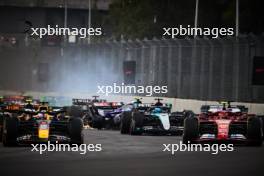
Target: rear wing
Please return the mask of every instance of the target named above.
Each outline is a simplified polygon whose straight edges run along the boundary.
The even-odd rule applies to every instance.
[[[165,108],[169,110],[171,109],[170,106],[165,105],[167,104],[162,104],[162,106],[156,106],[155,104],[151,103],[141,103],[143,104],[138,104],[137,109],[142,112],[145,111],[147,111],[151,109],[158,108]]]
[[[120,107],[124,104],[121,102],[107,102],[106,100],[102,99],[95,99],[97,100],[93,99],[72,99],[72,104],[75,105],[92,105],[98,107]]]
[[[96,102],[92,104],[96,107],[111,107],[116,108],[120,107],[124,105],[122,102]]]
[[[72,104],[75,105],[90,105],[92,103],[91,99],[72,99]]]
[[[173,106],[171,104],[167,103],[163,103],[159,105],[156,105],[156,103],[142,103],[137,105],[139,106],[137,107],[166,107],[170,108]]]
[[[230,105],[230,104],[226,107],[227,106],[223,105],[219,104],[221,105],[202,105],[200,109],[201,111],[201,113],[216,112],[220,111],[225,110],[232,112],[241,112],[246,113],[248,112],[248,108],[246,106],[242,105]]]

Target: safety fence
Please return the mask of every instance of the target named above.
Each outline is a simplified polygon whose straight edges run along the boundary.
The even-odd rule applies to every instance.
[[[215,39],[201,38],[192,39],[188,38],[182,39],[164,39],[116,41],[111,41],[89,44],[71,44],[55,46],[50,46],[44,45],[38,40],[26,40],[22,37],[15,46],[7,46],[0,42],[0,90],[41,91],[61,91],[92,92],[96,93],[97,89],[97,85],[110,85],[114,83],[121,84],[124,80],[125,73],[123,67],[125,61],[135,61],[135,85],[151,86],[168,86],[168,94],[157,94],[154,96],[163,96],[176,98],[206,100],[225,100],[264,103],[264,86],[260,85],[253,85],[252,79],[253,75],[253,61],[255,56],[264,56],[264,36],[247,35],[236,38],[232,37]]]

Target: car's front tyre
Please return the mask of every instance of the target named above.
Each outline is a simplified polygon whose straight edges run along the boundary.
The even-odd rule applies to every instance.
[[[16,138],[17,140],[18,126],[19,122],[16,114],[12,114],[11,116],[8,115],[4,116],[3,125],[2,141],[4,146],[15,146],[17,143]]]
[[[260,119],[261,118],[259,118],[255,116],[254,117],[250,117],[248,120],[247,129],[247,134],[248,144],[252,146],[261,146],[262,144],[262,123]]]
[[[121,134],[127,134],[129,133],[130,125],[132,117],[131,112],[123,112],[121,116],[120,130]]]
[[[82,131],[83,129],[83,123],[81,119],[82,118],[74,118],[70,119],[68,128],[71,141],[71,144],[75,144],[79,145],[84,143],[84,139]]]
[[[142,133],[142,128],[143,124],[144,116],[143,114],[138,112],[134,112],[133,115],[133,116],[131,120],[130,127],[129,131],[130,135],[141,135]]]
[[[189,140],[190,144],[191,143],[195,142],[196,138],[197,140],[199,136],[199,130],[198,119],[192,115],[188,117],[184,120],[183,140],[183,143],[187,144]]]

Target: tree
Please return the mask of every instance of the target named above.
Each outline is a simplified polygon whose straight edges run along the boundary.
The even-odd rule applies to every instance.
[[[164,27],[178,27],[181,25],[185,26],[190,25],[194,27],[195,0],[115,0],[110,6],[110,12],[108,18],[109,23],[111,24],[112,32],[112,36],[118,39],[122,37],[127,39],[144,38],[144,37],[151,38],[155,36],[161,39]],[[231,27],[235,28],[235,0],[200,0],[199,7],[198,27],[208,27],[212,28],[217,27]],[[242,0],[240,6],[240,32],[257,32],[263,31],[263,17],[261,15],[261,6],[259,1]]]

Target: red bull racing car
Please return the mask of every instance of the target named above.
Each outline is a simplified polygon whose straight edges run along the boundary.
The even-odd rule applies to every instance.
[[[80,117],[75,116],[70,113],[66,114],[66,110],[62,108],[59,110],[53,111],[52,108],[45,104],[38,106],[38,109],[33,108],[30,104],[25,105],[21,105],[17,104],[16,106],[21,108],[17,109],[5,109],[2,113],[3,123],[1,132],[2,140],[4,146],[11,146],[19,144],[26,144],[48,142],[69,143],[78,145],[83,143],[83,136],[82,131],[83,127],[83,123]]]

